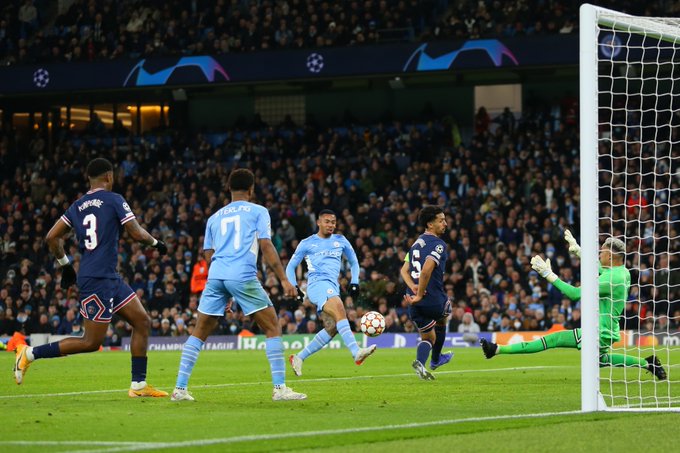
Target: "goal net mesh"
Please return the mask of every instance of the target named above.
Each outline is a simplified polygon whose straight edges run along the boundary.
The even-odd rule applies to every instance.
[[[644,369],[636,366],[601,368],[600,373],[600,391],[608,408],[680,408],[679,372],[675,371],[680,359],[680,337],[678,330],[680,319],[680,18],[646,18],[600,12],[598,16],[598,128],[599,244],[611,236],[625,241],[627,250],[625,263],[631,274],[630,292],[620,321],[621,341],[612,344],[610,352],[644,359],[650,356],[657,356],[668,374],[668,380],[659,381]],[[599,316],[611,316],[602,311]]]

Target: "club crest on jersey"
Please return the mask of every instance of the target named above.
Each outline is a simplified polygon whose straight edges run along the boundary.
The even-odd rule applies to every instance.
[[[333,244],[334,247],[339,247],[340,245],[341,244],[337,241],[336,240]]]
[[[438,244],[435,248],[436,251],[441,254],[443,251],[443,246],[440,244]]]
[[[327,290],[327,294],[333,294],[334,290],[332,288],[328,288]]]

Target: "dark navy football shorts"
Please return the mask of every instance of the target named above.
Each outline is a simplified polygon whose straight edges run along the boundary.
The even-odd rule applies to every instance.
[[[136,294],[120,277],[113,279],[83,277],[78,279],[78,284],[81,298],[80,303],[80,314],[86,319],[96,322],[110,322],[113,314],[121,309],[135,298]]]
[[[409,316],[421,333],[427,332],[434,328],[435,325],[438,320],[448,317],[452,310],[451,301],[447,299],[443,305],[423,305],[417,304],[409,306]]]

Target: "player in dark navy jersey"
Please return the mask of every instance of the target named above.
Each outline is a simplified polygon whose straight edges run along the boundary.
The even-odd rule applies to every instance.
[[[132,364],[132,383],[128,393],[130,397],[158,397],[167,396],[167,392],[157,390],[146,383],[147,359],[147,348],[150,323],[147,312],[133,290],[125,283],[117,272],[118,244],[121,227],[125,228],[130,237],[143,244],[157,249],[160,254],[167,254],[167,247],[163,242],[155,239],[139,225],[129,206],[121,195],[112,192],[114,177],[112,164],[106,159],[98,158],[91,161],[86,169],[91,189],[70,206],[48,233],[46,238],[49,248],[61,267],[61,287],[65,289],[77,282],[80,293],[80,311],[84,324],[84,336],[70,338],[33,348],[24,345],[17,349],[15,367],[15,380],[20,385],[31,362],[37,359],[95,351],[102,345],[112,314],[116,313],[134,328],[131,342]],[[72,229],[75,233],[81,258],[77,275],[64,250],[62,240]]]
[[[435,378],[424,366],[431,352],[432,357],[429,367],[433,370],[449,362],[453,356],[451,352],[443,354],[441,352],[445,338],[447,317],[451,312],[451,303],[446,294],[443,284],[443,276],[447,254],[446,243],[439,237],[446,231],[447,223],[442,208],[435,206],[424,206],[419,213],[419,223],[425,227],[425,232],[414,242],[407,255],[400,274],[407,286],[405,298],[409,303],[409,314],[419,331],[421,340],[417,348],[417,359],[411,364],[421,379],[431,380]]]

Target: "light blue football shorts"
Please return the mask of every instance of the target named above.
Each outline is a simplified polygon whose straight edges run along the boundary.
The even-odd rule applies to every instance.
[[[337,281],[324,280],[320,280],[308,284],[307,289],[307,298],[317,307],[317,311],[321,312],[327,300],[336,296],[340,296],[339,286]]]
[[[201,296],[198,311],[205,314],[215,316],[224,316],[228,301],[233,297],[236,304],[237,303],[246,316],[273,305],[259,280],[255,279],[246,282],[231,280],[208,279],[204,290]]]

